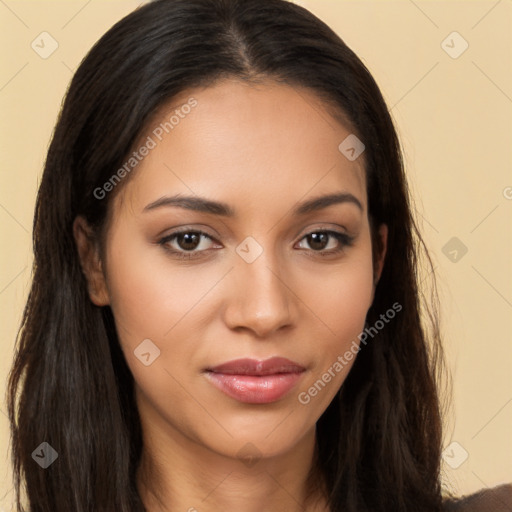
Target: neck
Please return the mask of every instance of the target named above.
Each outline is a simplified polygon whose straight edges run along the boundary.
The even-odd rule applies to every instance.
[[[148,512],[168,512],[172,511],[195,512],[218,512],[228,510],[236,510],[240,512],[283,512],[329,512],[320,484],[311,475],[315,457],[315,429],[307,433],[293,449],[281,455],[270,458],[257,458],[242,460],[214,452],[203,445],[184,436],[167,424],[158,430],[152,424],[152,437],[144,436],[144,448],[137,474],[137,487]]]

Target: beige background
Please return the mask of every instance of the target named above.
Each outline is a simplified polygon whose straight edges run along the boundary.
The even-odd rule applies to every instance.
[[[446,483],[457,492],[464,493],[512,480],[512,242],[512,1],[375,1],[309,0],[299,2],[329,24],[365,62],[381,87],[398,126],[406,156],[406,162],[421,227],[432,252],[441,290],[443,325],[450,367],[454,379],[453,412],[448,416],[444,447],[448,448],[443,465]],[[0,5],[0,37],[2,61],[0,72],[1,133],[0,210],[1,253],[0,282],[1,347],[0,372],[2,394],[12,359],[14,340],[30,282],[32,220],[34,201],[45,153],[62,99],[73,72],[91,45],[115,22],[141,3],[137,1],[25,1],[1,0]],[[4,395],[0,404],[0,512],[11,510],[12,487],[9,469],[9,436]],[[44,60],[30,46],[43,30],[51,34],[60,46],[51,56]],[[455,245],[444,246],[455,236]],[[465,45],[469,45],[466,51],[456,58]],[[461,244],[468,248],[463,256]]]

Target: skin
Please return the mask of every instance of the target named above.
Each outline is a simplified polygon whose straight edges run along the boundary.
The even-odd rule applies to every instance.
[[[298,394],[308,390],[358,338],[372,300],[385,255],[387,226],[378,228],[385,248],[373,269],[363,156],[350,162],[337,147],[352,132],[334,119],[313,92],[267,81],[255,86],[227,79],[208,88],[190,90],[172,101],[174,107],[194,96],[198,104],[144,159],[114,197],[103,260],[88,225],[80,216],[75,221],[74,234],[93,304],[112,307],[121,346],[136,383],[136,398],[144,434],[144,451],[137,485],[149,511],[316,511],[328,510],[321,492],[307,501],[307,476],[313,462],[316,423],[346,378],[354,359],[306,405],[299,402]],[[287,357],[307,368],[296,387],[284,397],[271,404],[244,404],[224,394],[210,383],[203,372],[204,368],[242,357],[265,359],[274,356]],[[176,194],[195,195],[228,204],[237,214],[230,218],[169,205],[143,211],[153,201]],[[180,227],[206,231],[211,238],[202,237],[194,259],[179,259],[157,242]],[[350,193],[361,202],[362,211],[352,202],[344,202],[299,216],[291,213],[299,202],[335,192]],[[328,229],[354,237],[352,245],[346,247],[331,235],[320,249],[306,235]],[[133,353],[144,339],[151,339],[161,354],[147,367]],[[249,264],[235,250],[250,235],[264,251]],[[176,238],[165,246],[186,253],[187,241]],[[245,448],[254,458],[248,463],[239,452]],[[342,251],[325,257],[319,255],[338,248]]]

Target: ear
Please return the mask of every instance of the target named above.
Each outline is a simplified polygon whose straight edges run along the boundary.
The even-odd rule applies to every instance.
[[[88,293],[91,300],[96,306],[104,306],[109,304],[110,300],[103,270],[103,267],[97,244],[97,240],[92,229],[87,222],[82,216],[77,216],[73,224],[73,233],[80,260],[81,267],[88,284]]]
[[[387,249],[388,227],[386,224],[381,224],[378,231],[377,238],[377,242],[376,253],[374,263],[374,279],[373,294],[374,294],[378,282],[381,276],[384,265]]]

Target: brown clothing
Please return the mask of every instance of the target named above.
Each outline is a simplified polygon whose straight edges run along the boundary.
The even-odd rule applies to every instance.
[[[512,484],[506,484],[489,489],[482,490],[476,493],[456,500],[450,499],[445,502],[445,512],[512,512]]]

